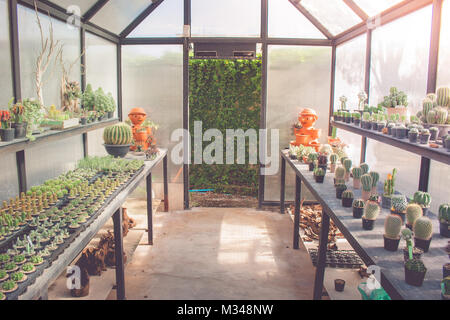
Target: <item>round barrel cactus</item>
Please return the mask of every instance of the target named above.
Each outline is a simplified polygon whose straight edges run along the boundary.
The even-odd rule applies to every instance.
[[[368,191],[368,192],[372,190],[372,178],[370,174],[365,174],[361,176],[361,183],[364,191]]]
[[[369,173],[372,178],[372,187],[376,187],[379,181],[380,176],[378,172],[371,171],[370,173]]]
[[[412,226],[417,219],[422,216],[423,212],[421,207],[420,206],[420,205],[413,203],[414,204],[409,204],[406,209],[406,219],[408,224]]]
[[[386,216],[385,223],[385,235],[387,238],[394,239],[398,239],[400,234],[401,228],[403,223],[401,218],[397,215],[391,215],[393,214]]]
[[[450,105],[450,88],[446,87],[441,87],[440,89],[439,87],[436,93],[437,97],[437,105],[439,106],[446,107]]]
[[[344,167],[346,172],[350,172],[351,166],[352,168],[352,163],[351,159],[347,158],[343,161],[343,165]]]
[[[408,202],[405,196],[403,195],[393,195],[391,198],[391,205],[395,212],[401,212],[401,213],[405,212],[406,209],[408,205]]]
[[[431,197],[429,193],[427,192],[419,191],[415,192],[415,193],[413,197],[413,201],[418,204],[422,207],[427,208],[430,206],[431,201]]]
[[[439,124],[446,124],[448,115],[448,112],[446,107],[437,107],[434,109],[436,113],[436,123]]]
[[[336,164],[339,158],[337,154],[334,153],[330,155],[330,161],[332,164]]]
[[[366,163],[362,163],[361,162],[360,167],[363,171],[363,174],[365,174],[369,172],[369,165]]]
[[[439,220],[443,223],[450,223],[450,204],[448,203],[444,204],[441,204],[439,208]]]
[[[132,129],[128,124],[124,123],[119,123],[105,128],[104,132],[103,137],[105,144],[110,145],[128,145],[132,143],[133,138]]]
[[[431,238],[433,231],[432,224],[431,220],[427,217],[421,216],[423,217],[418,218],[414,223],[413,229],[414,235],[417,239],[427,240]]]
[[[363,174],[363,170],[359,167],[354,167],[352,170],[353,178],[356,179],[360,179]]]
[[[380,212],[380,208],[377,202],[373,201],[367,201],[365,206],[364,209],[364,218],[367,220],[376,220]]]

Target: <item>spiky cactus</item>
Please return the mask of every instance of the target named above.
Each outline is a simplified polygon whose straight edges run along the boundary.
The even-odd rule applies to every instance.
[[[363,174],[365,174],[369,172],[369,165],[366,163],[362,163],[361,162],[360,167],[363,171]]]
[[[363,199],[354,199],[352,206],[356,208],[363,208],[365,205],[365,203]]]
[[[335,171],[335,177],[336,183],[341,182],[344,180],[345,170],[343,167],[337,167]]]
[[[344,156],[340,157],[341,166],[342,165],[344,165],[344,161],[349,158],[347,156]]]
[[[448,115],[448,111],[446,107],[436,107],[434,110],[436,114],[435,118],[437,124],[446,124]]]
[[[339,158],[337,154],[334,153],[330,155],[330,161],[332,164],[336,164]]]
[[[346,173],[349,173],[352,165],[352,163],[351,159],[347,158],[343,161],[343,165],[346,171]]]
[[[384,228],[385,226],[385,235],[387,238],[394,239],[399,239],[400,235],[401,228],[403,223],[401,218],[397,215],[391,215],[393,214],[386,216]]]
[[[418,204],[412,203],[413,204],[409,204],[406,208],[406,216],[407,224],[410,224],[408,225],[413,226],[416,220],[423,215],[422,209]]]
[[[311,152],[308,156],[308,161],[309,163],[313,163],[314,161],[318,159],[318,153],[316,152]]]
[[[434,106],[433,105],[433,101],[429,98],[425,98],[423,101],[422,117],[423,115],[426,119],[428,112],[432,110]]]
[[[427,208],[430,206],[431,200],[431,196],[428,192],[418,191],[416,192],[415,192],[413,197],[413,201],[418,204],[423,208]]]
[[[436,94],[437,98],[437,102],[436,100],[438,106],[446,107],[450,105],[450,88],[446,87],[440,87],[442,88],[438,88]]]
[[[372,171],[371,170],[370,175],[372,178],[372,188],[375,188],[375,190],[379,181],[380,176],[378,172]]]
[[[131,144],[133,138],[132,129],[128,124],[124,123],[119,123],[105,128],[104,132],[103,137],[105,144],[112,145],[127,145]]]
[[[450,222],[450,204],[448,203],[444,204],[441,204],[439,207],[439,219],[442,223],[446,223],[449,224]]]
[[[367,220],[376,220],[380,212],[380,208],[377,202],[373,201],[367,201],[364,208],[364,215],[363,217]]]
[[[426,97],[431,100],[433,104],[433,108],[437,106],[437,95],[434,93],[428,93]]]
[[[427,123],[430,124],[436,124],[436,112],[433,108],[433,110],[430,110],[427,114],[426,118],[425,118]]]
[[[363,170],[359,167],[354,167],[352,170],[352,174],[354,179],[360,179],[363,174]]]
[[[414,236],[419,239],[425,240],[429,240],[431,238],[433,231],[432,223],[430,219],[427,217],[422,216],[417,219],[414,224],[413,227]]]
[[[350,199],[354,197],[354,195],[352,191],[350,190],[345,190],[342,194],[342,198],[346,198]]]
[[[361,176],[361,182],[363,190],[363,191],[370,192],[372,189],[372,178],[370,174],[365,174]]]
[[[405,212],[406,209],[408,205],[407,198],[403,195],[393,195],[391,198],[391,205],[394,211],[397,212],[401,213]]]
[[[389,197],[393,195],[395,191],[394,189],[395,185],[395,178],[397,170],[398,169],[394,168],[392,174],[388,174],[387,178],[384,184],[384,195]]]

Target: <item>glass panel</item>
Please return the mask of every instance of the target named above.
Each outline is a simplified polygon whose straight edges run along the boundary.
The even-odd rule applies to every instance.
[[[133,20],[151,4],[151,1],[147,0],[135,0],[131,1],[127,0],[109,0],[104,6],[91,20],[95,24],[116,34],[120,34]]]
[[[439,206],[444,203],[450,203],[449,190],[444,186],[447,186],[449,181],[450,173],[450,166],[433,160],[432,159],[431,163],[429,191],[432,197],[431,208],[432,212],[438,213]]]
[[[338,34],[348,29],[362,21],[343,1],[339,0],[304,0],[300,3],[329,30],[333,34]]]
[[[183,11],[184,5],[184,0],[164,0],[153,13],[152,13],[142,22],[133,31],[128,37],[179,37],[183,36],[183,23],[184,15]]]
[[[221,0],[191,0],[191,11],[192,17],[191,30],[192,36],[229,37],[259,37],[260,33],[261,0],[229,0],[225,1]]]
[[[15,152],[10,154],[0,155],[0,165],[2,169],[2,185],[0,189],[0,201],[6,200],[17,195],[19,190],[17,170]]]
[[[402,150],[370,139],[368,139],[367,146],[366,162],[369,164],[371,171],[377,171],[380,175],[380,182],[383,183],[387,176],[387,174],[392,172],[393,168],[397,168],[397,173],[395,185],[395,189],[409,197],[410,197],[417,191],[419,183],[420,165],[421,158],[417,155]]]
[[[444,86],[450,87],[450,72],[448,68],[450,64],[450,0],[443,1],[441,24],[439,50],[438,68],[437,77],[437,87]]]
[[[111,92],[117,103],[117,47],[115,44],[89,33],[86,33],[86,83],[91,84],[94,90],[101,86],[106,93]],[[97,155],[99,156],[107,154],[103,146],[103,129],[88,132],[88,151],[89,155]],[[115,116],[117,117],[117,112],[115,112]]]
[[[322,129],[321,143],[327,142],[330,95],[331,71],[331,47],[290,46],[269,46],[268,57],[268,76],[267,129],[279,129],[280,141],[280,148],[287,147],[294,137],[291,127],[297,121],[298,115],[302,108],[309,107],[315,109],[319,117],[316,123],[316,128]],[[280,179],[279,174],[265,177],[265,201],[279,201]],[[294,192],[294,180],[287,170],[286,189],[286,200],[292,200]]]
[[[31,148],[25,152],[25,160],[27,171],[27,183],[28,187],[42,184],[45,180],[53,178],[62,173],[75,168],[77,161],[83,158],[82,136],[75,136],[62,140],[42,145],[37,148]]]
[[[374,16],[391,7],[403,1],[404,0],[375,0],[377,1],[371,0],[355,0],[356,3],[366,14],[370,16]]]
[[[431,5],[424,8],[388,24],[381,26],[373,31],[372,40],[372,50],[370,104],[375,106],[382,101],[384,96],[388,95],[390,87],[394,86],[403,91],[408,95],[408,108],[410,114],[416,114],[421,108],[421,102],[426,94],[431,26]]]
[[[326,38],[311,22],[288,1],[270,0],[268,2],[268,33],[269,37],[280,38],[309,38],[324,39]]]
[[[41,41],[40,34],[34,10],[19,6],[18,8],[19,42],[22,96],[24,98],[37,98],[35,79],[36,65],[36,60],[41,49]],[[67,65],[79,59],[80,54],[80,33],[78,29],[75,29],[58,20],[52,19],[55,41],[58,40],[64,45],[63,52],[63,58]],[[58,107],[61,107],[60,90],[62,72],[59,64],[55,64],[53,58],[43,78],[44,83],[43,90],[43,96],[44,104],[48,106],[52,104]],[[45,38],[49,36],[50,21],[47,15],[39,14]],[[81,77],[80,72],[80,66],[79,62],[72,68],[70,78],[74,80],[80,81]]]
[[[124,120],[128,117],[130,110],[135,107],[142,107],[147,113],[148,118],[160,125],[156,133],[157,145],[169,148],[169,152],[179,143],[170,141],[170,137],[173,131],[183,127],[183,47],[179,45],[162,45],[140,46],[124,46],[122,55],[123,71],[123,92]],[[173,164],[169,155],[168,170],[170,182],[183,184],[182,166]],[[162,177],[160,170],[156,170],[154,174],[155,181],[162,182]]]
[[[0,22],[0,40],[1,48],[3,48],[0,52],[0,61],[3,61],[0,65],[0,109],[4,109],[10,99],[13,95],[12,85],[11,66],[10,44],[9,39],[9,29],[8,10],[8,6],[6,0],[0,0],[0,13],[1,17]]]
[[[79,7],[81,15],[85,14],[98,0],[76,0],[78,1],[70,0],[52,0],[50,1],[54,3],[65,9],[69,8],[70,6],[74,6],[74,5]]]

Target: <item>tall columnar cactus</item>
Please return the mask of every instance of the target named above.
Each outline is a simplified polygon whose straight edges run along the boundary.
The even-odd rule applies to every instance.
[[[330,155],[330,161],[332,164],[336,164],[339,158],[337,154],[334,153]]]
[[[413,228],[414,236],[419,239],[425,240],[429,240],[431,238],[433,231],[432,223],[430,219],[427,217],[422,216],[417,219],[414,224]]]
[[[346,171],[346,173],[350,173],[350,170],[352,166],[352,162],[351,159],[347,158],[343,161],[343,165]]]
[[[441,204],[439,207],[439,218],[440,222],[449,224],[450,222],[450,204],[448,203],[444,204]]]
[[[363,171],[363,174],[367,174],[369,171],[369,165],[366,163],[362,163],[361,162],[360,167]]]
[[[378,172],[371,171],[370,173],[369,173],[372,178],[372,187],[373,191],[376,191],[377,185],[379,181],[380,176]]]
[[[407,224],[410,224],[408,225],[413,226],[416,220],[423,215],[422,209],[418,204],[412,203],[414,204],[409,204],[406,209],[406,216]]]
[[[395,178],[397,170],[398,169],[394,168],[392,174],[388,174],[387,178],[384,184],[384,195],[387,196],[391,196],[394,194],[395,190]]]
[[[436,107],[434,110],[436,114],[435,120],[436,118],[436,124],[446,124],[448,115],[448,111],[446,107]]]
[[[337,167],[335,171],[335,175],[336,183],[339,181],[343,180],[344,178],[345,173],[345,169],[344,168],[340,166],[341,167]]]
[[[376,220],[380,212],[380,207],[377,202],[373,201],[367,201],[364,208],[364,218],[367,220]]]
[[[392,209],[396,212],[400,213],[404,213],[408,205],[408,202],[405,196],[403,195],[393,195],[391,199],[391,203]]]
[[[431,201],[431,197],[429,193],[428,192],[418,191],[416,192],[415,192],[413,197],[413,201],[418,204],[423,208],[428,208],[430,205]]]
[[[433,105],[433,101],[429,98],[428,97],[423,100],[423,105],[422,114],[426,119],[428,112],[432,110],[434,106]]]
[[[344,161],[349,158],[347,156],[344,156],[340,157],[341,166],[342,165],[344,165]]]
[[[450,106],[450,88],[446,87],[440,87],[442,88],[438,88],[436,93],[437,97],[437,105],[440,106],[445,107]]]
[[[399,239],[400,235],[401,228],[403,224],[402,219],[397,215],[391,215],[393,214],[386,216],[385,223],[385,235],[387,238],[394,239]]]
[[[433,108],[437,106],[437,95],[434,93],[431,93],[427,94],[426,98],[430,99],[431,100],[433,104]]]
[[[353,179],[357,179],[359,180],[363,174],[363,170],[359,167],[354,167],[352,170]]]
[[[112,145],[127,145],[131,144],[133,138],[132,129],[128,124],[124,123],[120,123],[108,127],[104,129],[103,137],[105,144]]]
[[[370,174],[365,174],[361,176],[361,182],[363,190],[364,191],[370,192],[372,189],[372,178]]]

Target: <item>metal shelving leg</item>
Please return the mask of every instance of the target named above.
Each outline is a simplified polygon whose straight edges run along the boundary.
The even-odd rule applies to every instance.
[[[153,245],[153,227],[152,216],[153,212],[152,205],[152,175],[150,172],[146,179],[147,193],[147,211],[148,231],[148,243],[149,245]]]
[[[300,209],[301,185],[301,181],[300,177],[296,176],[295,193],[295,202],[294,219],[293,240],[293,248],[295,249],[299,249],[299,233],[300,213]]]
[[[124,272],[123,249],[123,241],[122,218],[122,208],[120,208],[114,213],[113,218],[114,229],[115,249],[116,273],[117,295],[117,300],[125,300],[125,281]]]
[[[164,189],[164,212],[168,212],[169,210],[169,206],[168,187],[168,173],[167,166],[168,168],[167,159],[167,154],[163,159],[163,171]]]
[[[281,175],[280,194],[280,213],[283,214],[285,213],[285,185],[286,165],[286,161],[282,156],[281,158]]]
[[[324,275],[326,264],[326,257],[328,241],[328,235],[329,231],[330,219],[329,215],[324,211],[322,211],[322,217],[320,233],[319,246],[318,257],[316,269],[314,288],[314,292],[313,299],[316,300],[321,300],[323,289]]]

